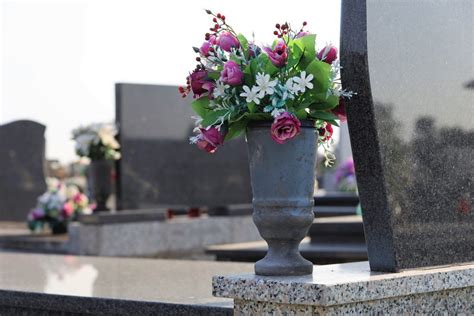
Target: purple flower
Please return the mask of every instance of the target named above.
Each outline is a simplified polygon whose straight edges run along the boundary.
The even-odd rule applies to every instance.
[[[278,42],[273,50],[272,49],[268,47],[264,48],[264,49],[272,63],[274,65],[279,68],[283,67],[286,64],[288,57],[287,47],[284,41],[279,41],[281,42]]]
[[[31,214],[31,218],[34,220],[37,220],[42,218],[46,215],[45,214],[44,210],[40,208],[35,208],[37,209],[33,209],[30,214]]]
[[[212,91],[214,87],[214,83],[210,80],[208,79],[208,75],[207,71],[203,70],[196,70],[188,77],[189,83],[190,81],[191,88],[195,96],[198,97],[202,94],[208,92],[212,92]]]
[[[337,58],[338,51],[337,48],[331,45],[327,46],[320,51],[317,56],[319,60],[323,61],[329,64],[332,64]]]
[[[200,128],[200,130],[201,134],[198,135],[198,139],[196,143],[199,149],[206,151],[210,153],[214,153],[217,149],[217,147],[223,144],[224,140],[224,135],[215,127],[211,127],[208,129]]]
[[[240,47],[240,43],[237,38],[230,33],[228,32],[222,32],[218,38],[217,39],[217,45],[223,50],[229,52],[231,51],[231,48],[238,48]]]
[[[231,60],[229,61],[228,61],[224,64],[224,68],[221,74],[220,80],[223,82],[232,86],[236,86],[242,84],[243,79],[243,75],[244,75],[240,68],[240,66],[235,62]]]
[[[259,47],[253,43],[250,43],[249,46],[249,56],[250,58],[254,58],[258,56],[261,52],[261,51],[260,47]]]
[[[301,122],[292,114],[288,112],[285,112],[280,115],[276,117],[271,127],[271,136],[274,141],[280,144],[282,144],[299,134],[300,130]]]
[[[297,39],[310,34],[309,32],[301,31],[295,36],[295,39]]]
[[[201,46],[199,50],[202,55],[206,57],[210,56],[209,55],[209,50],[212,46],[212,45],[209,41],[205,41]]]

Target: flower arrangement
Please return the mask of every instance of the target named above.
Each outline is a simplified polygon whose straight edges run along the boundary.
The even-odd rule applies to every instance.
[[[251,121],[260,120],[274,121],[269,132],[275,142],[282,144],[299,134],[302,119],[313,120],[319,133],[318,144],[325,148],[326,164],[332,164],[335,158],[329,149],[332,139],[333,125],[338,125],[337,121],[345,118],[343,98],[350,98],[353,93],[342,89],[340,78],[340,66],[337,57],[337,49],[330,44],[316,52],[316,35],[305,30],[307,23],[303,22],[301,28],[293,29],[289,23],[275,24],[275,38],[271,46],[259,46],[255,44],[255,39],[249,40],[241,34],[237,34],[228,23],[225,16],[206,9],[206,13],[212,17],[213,25],[205,36],[205,40],[201,47],[194,47],[197,65],[187,78],[187,85],[179,87],[179,91],[185,98],[191,91],[195,99],[192,103],[192,108],[197,113],[195,130],[198,134],[189,140],[201,149],[213,153],[225,142],[241,134]]]
[[[336,185],[340,191],[351,192],[357,192],[357,185],[355,172],[354,163],[352,159],[348,159],[348,160],[341,164],[336,170]]]
[[[115,137],[118,132],[116,127],[114,124],[96,123],[86,126],[82,126],[72,131],[73,138],[76,142],[76,153],[81,157],[87,157],[93,160],[115,160],[120,159],[120,154],[119,150],[120,146]]]
[[[48,191],[41,195],[38,199],[36,207],[29,212],[27,219],[29,229],[34,232],[43,231],[46,224],[54,232],[65,232],[67,229],[67,223],[72,220],[75,220],[79,214],[90,214],[92,211],[89,205],[89,201],[86,195],[80,192],[77,186],[73,185],[65,186],[55,179],[48,179]]]

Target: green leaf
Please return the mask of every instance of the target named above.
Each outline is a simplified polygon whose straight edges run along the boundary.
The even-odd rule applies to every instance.
[[[311,111],[310,113],[311,117],[327,121],[333,120],[337,120],[338,118],[336,115],[331,112],[325,111]]]
[[[308,114],[304,108],[302,109],[301,109],[295,112],[296,117],[301,120],[302,119],[306,119],[308,115]]]
[[[220,72],[215,71],[213,72],[209,72],[208,74],[208,78],[212,79],[213,80],[217,80],[220,76]]]
[[[237,37],[237,38],[239,41],[241,46],[244,53],[245,58],[248,59],[249,55],[249,45],[247,39],[241,34],[240,33]]]
[[[309,90],[311,95],[314,96],[317,94],[322,93],[326,94],[329,88],[330,82],[331,70],[331,66],[324,62],[314,59],[306,68],[307,74],[312,74],[314,77],[312,81],[313,85],[313,89]]]
[[[290,55],[289,53],[289,57],[287,65],[287,69],[289,69],[297,65],[302,57],[303,53],[303,50],[297,45],[292,45]]]
[[[315,60],[316,56],[315,44],[316,40],[316,35],[314,34],[309,34],[295,40],[294,41],[294,45],[299,47],[304,53],[300,65],[301,63],[301,68],[303,69],[313,61]]]
[[[228,111],[226,110],[220,110],[216,111],[208,111],[203,118],[203,121],[200,123],[205,127],[207,127],[212,125],[216,123],[219,117],[220,117],[228,113]]]
[[[225,141],[227,141],[237,137],[245,130],[248,123],[248,120],[244,119],[242,119],[229,125],[229,129],[228,132],[225,137]]]
[[[249,110],[251,113],[255,113],[258,109],[257,105],[253,102],[251,102],[247,104],[247,106]]]
[[[268,74],[271,76],[277,72],[278,68],[273,65],[267,55],[262,53],[257,58],[256,68],[254,72],[255,76],[258,72],[265,72],[263,73]]]
[[[272,120],[272,117],[270,113],[245,113],[244,116],[250,120]]]
[[[194,100],[191,104],[192,109],[201,117],[204,118],[209,110],[210,112],[209,105],[209,100],[207,96],[203,96],[198,99]]]
[[[336,96],[332,95],[328,97],[326,97],[326,93],[321,93],[323,94],[316,94],[318,95],[313,98],[318,101],[316,102],[315,102],[309,106],[311,110],[330,110],[336,107],[339,103],[339,98]]]

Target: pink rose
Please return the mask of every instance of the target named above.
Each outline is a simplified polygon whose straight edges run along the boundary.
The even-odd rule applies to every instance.
[[[224,64],[224,68],[221,74],[220,80],[223,82],[232,86],[236,86],[242,84],[243,78],[243,73],[241,70],[239,65],[235,62],[231,60],[229,61],[228,61]]]
[[[264,48],[273,65],[274,65],[279,68],[283,67],[286,64],[288,57],[287,47],[284,41],[279,41],[273,50],[272,49],[268,47]]]
[[[330,45],[328,46],[327,46],[320,51],[317,56],[319,60],[323,61],[329,64],[331,64],[337,59],[337,55],[338,53],[337,48],[331,45]]]
[[[62,214],[64,218],[68,218],[71,217],[74,212],[74,208],[72,203],[70,202],[66,202],[68,203],[65,203],[62,210]]]
[[[208,129],[200,128],[201,133],[202,134],[198,135],[198,139],[196,143],[199,149],[206,151],[210,153],[214,153],[217,149],[217,147],[223,144],[224,140],[224,135],[215,127],[211,127]]]
[[[288,112],[285,112],[280,115],[276,117],[271,127],[271,136],[274,141],[280,144],[282,144],[299,134],[300,130],[301,122],[292,114]]]
[[[201,46],[199,50],[202,55],[206,57],[207,57],[211,54],[209,54],[209,50],[212,46],[212,45],[209,41],[205,41]]]
[[[346,113],[344,100],[343,97],[340,97],[338,106],[332,110],[332,113],[338,116],[338,117],[341,122],[345,122],[347,119]]]
[[[232,47],[233,48],[238,48],[240,47],[240,43],[237,38],[230,33],[228,32],[222,32],[218,38],[217,37],[217,42],[216,42],[219,47],[225,51],[230,52]]]
[[[212,91],[214,87],[214,83],[210,80],[208,79],[208,75],[207,71],[203,70],[196,70],[188,77],[189,83],[190,81],[191,88],[195,96],[198,97],[202,94],[207,92],[211,92]]]

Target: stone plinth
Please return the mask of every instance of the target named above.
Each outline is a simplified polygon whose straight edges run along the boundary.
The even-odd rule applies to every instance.
[[[435,313],[474,313],[474,264],[455,265],[429,268],[407,270],[399,273],[387,273],[371,272],[367,261],[323,266],[315,266],[313,276],[297,277],[262,277],[253,275],[217,276],[213,277],[213,295],[219,297],[234,298],[234,315],[323,315],[346,314],[392,314]]]
[[[199,218],[178,217],[168,220],[155,219],[155,220],[126,222],[101,218],[96,221],[91,218],[90,222],[74,223],[69,226],[69,249],[71,254],[105,256],[151,256],[163,258],[205,258],[205,249],[210,245],[243,242],[262,240],[250,216],[211,217],[203,216]]]

